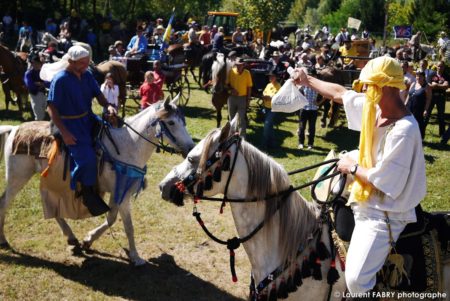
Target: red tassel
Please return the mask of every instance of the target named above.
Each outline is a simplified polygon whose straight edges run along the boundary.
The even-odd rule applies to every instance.
[[[338,272],[336,269],[336,265],[335,260],[332,260],[330,264],[330,268],[327,275],[327,282],[330,286],[331,285],[335,284],[340,277]]]
[[[278,288],[277,294],[278,298],[282,299],[286,299],[288,296],[286,281],[285,281],[284,277],[282,277]]]
[[[304,260],[303,260],[301,272],[302,276],[302,278],[306,278],[311,276],[311,268],[308,260],[306,256],[304,256]]]
[[[220,162],[219,162],[216,167],[213,174],[213,180],[216,182],[220,182],[221,180],[221,166]]]
[[[318,256],[313,266],[313,278],[316,280],[322,280],[321,266],[321,262]]]
[[[277,293],[275,281],[272,285],[272,288],[271,288],[269,296],[268,301],[276,301],[277,299]]]
[[[205,176],[204,189],[206,191],[208,191],[212,189],[213,181],[212,175],[211,171],[208,171],[208,173],[206,177]]]

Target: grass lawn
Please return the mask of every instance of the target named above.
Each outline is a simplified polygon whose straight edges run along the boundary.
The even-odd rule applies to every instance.
[[[35,176],[13,201],[7,214],[5,233],[13,250],[0,250],[0,300],[244,300],[248,293],[250,266],[242,247],[236,251],[237,284],[231,281],[228,251],[226,247],[216,244],[205,235],[192,216],[191,204],[178,208],[160,198],[157,185],[173,166],[183,161],[180,156],[159,153],[155,153],[148,163],[148,187],[132,203],[132,213],[135,229],[136,244],[141,256],[150,263],[142,268],[134,268],[128,264],[124,250],[128,245],[120,218],[114,226],[93,245],[93,252],[76,256],[67,247],[65,239],[55,221],[43,219],[39,193],[39,176]],[[335,128],[321,128],[318,121],[314,150],[297,150],[298,139],[297,135],[298,117],[294,115],[284,115],[279,118],[281,122],[276,127],[276,142],[279,147],[268,152],[289,171],[322,161],[331,149],[338,151],[355,149],[358,144],[358,133],[347,130],[345,118],[341,118]],[[440,146],[436,121],[434,117],[427,131],[424,146],[426,165],[428,194],[422,203],[425,210],[436,211],[450,210],[450,187],[447,182],[450,175],[450,146]],[[215,125],[215,113],[210,101],[210,96],[192,84],[191,99],[185,111],[188,130],[196,142],[202,139]],[[228,239],[236,234],[229,207],[225,207],[225,214],[219,215],[220,204],[203,203],[199,206],[204,220],[212,232],[222,239]],[[6,112],[2,93],[0,96],[0,124],[21,124],[23,118],[31,120],[31,113],[25,113],[21,116],[15,107]],[[80,241],[87,232],[101,224],[105,218],[99,217],[80,221],[69,221]],[[248,141],[262,147],[262,124],[255,121],[256,117],[255,110],[251,110],[247,137]],[[315,170],[291,177],[295,185],[313,178]],[[4,190],[4,159],[0,165],[0,190]],[[130,115],[137,111],[137,106],[131,100],[127,110]],[[304,190],[302,194],[310,200],[309,190]],[[222,116],[227,116],[225,109]],[[447,113],[447,124],[450,119]]]

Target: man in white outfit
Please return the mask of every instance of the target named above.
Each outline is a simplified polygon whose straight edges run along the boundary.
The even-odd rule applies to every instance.
[[[426,193],[425,163],[419,128],[417,122],[405,106],[398,91],[405,88],[401,65],[393,58],[379,57],[368,62],[361,73],[359,81],[367,89],[365,94],[349,91],[341,85],[325,82],[309,76],[303,69],[297,69],[296,83],[305,86],[309,86],[327,98],[344,105],[350,130],[361,130],[358,163],[347,156],[338,161],[338,170],[346,174],[352,174],[356,180],[352,185],[349,201],[355,214],[355,226],[347,255],[345,276],[348,290],[353,296],[357,297],[372,290],[376,283],[376,274],[382,267],[391,250],[391,246],[397,239],[407,224],[416,221],[415,208],[424,197]]]

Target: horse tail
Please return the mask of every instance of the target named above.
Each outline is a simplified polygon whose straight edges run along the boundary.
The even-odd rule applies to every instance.
[[[3,156],[4,151],[4,147],[6,143],[6,141],[10,132],[13,130],[14,126],[6,125],[2,126],[0,126],[0,163]]]

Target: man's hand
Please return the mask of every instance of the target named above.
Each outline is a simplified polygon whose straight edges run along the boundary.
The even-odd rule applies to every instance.
[[[304,86],[307,85],[308,81],[307,76],[307,69],[305,68],[296,68],[293,73],[293,75],[292,77],[296,85],[300,85]]]
[[[117,111],[115,107],[110,104],[109,104],[107,108],[108,112],[108,114],[116,116],[114,115],[117,115]]]
[[[352,159],[348,156],[344,156],[344,157],[340,159],[337,163],[337,168],[339,172],[346,174],[350,174],[350,170],[357,162]]]

